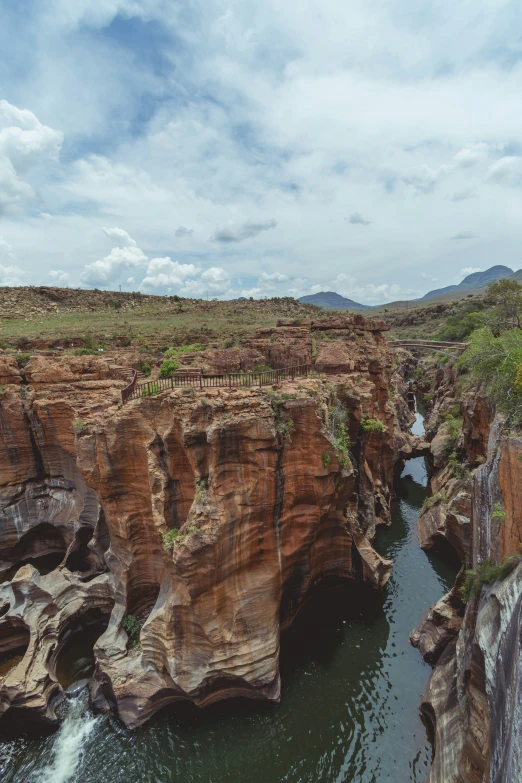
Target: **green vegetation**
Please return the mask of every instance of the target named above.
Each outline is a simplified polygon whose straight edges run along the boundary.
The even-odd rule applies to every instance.
[[[366,432],[385,432],[385,426],[383,422],[378,419],[369,418],[365,418],[361,420],[361,428]]]
[[[493,510],[491,514],[491,520],[501,525],[505,522],[507,516],[507,512],[506,512],[501,503],[494,503]]]
[[[184,345],[172,348],[170,348],[164,352],[164,357],[178,357],[184,354],[188,353],[197,352],[203,350],[203,347],[201,343],[198,342],[191,345]]]
[[[461,596],[464,603],[466,603],[471,599],[479,596],[483,585],[492,583],[506,578],[522,560],[522,555],[516,554],[506,557],[501,564],[497,564],[490,559],[485,560],[475,568],[466,571],[466,576],[461,589]]]
[[[148,397],[153,396],[157,394],[161,391],[161,387],[159,382],[148,382],[150,383],[142,388],[141,397]]]
[[[436,504],[440,502],[447,502],[447,497],[445,493],[441,491],[439,491],[430,496],[426,496],[423,503],[423,510],[428,510]]]
[[[283,441],[291,442],[292,435],[295,430],[295,425],[291,416],[285,417],[283,413],[286,401],[299,398],[297,393],[279,393],[269,389],[268,394],[275,416],[275,427],[276,431],[281,437]]]
[[[483,326],[485,321],[484,304],[480,299],[473,302],[468,302],[463,306],[458,314],[450,315],[446,321],[446,325],[436,334],[436,339],[457,342],[462,342],[466,340],[473,331]]]
[[[185,534],[180,533],[179,529],[173,528],[162,534],[162,539],[163,549],[168,553],[172,554],[174,547],[176,543],[181,543],[185,538]]]
[[[470,346],[457,361],[457,366],[462,370],[468,370],[475,382],[484,382],[488,396],[498,409],[507,416],[509,424],[518,425],[522,418],[522,330],[516,328],[502,332],[496,337],[488,326],[474,332],[470,339]]]
[[[331,455],[327,453],[322,453],[322,458],[323,464],[326,469],[330,466],[331,460]]]
[[[494,333],[498,334],[502,330],[515,328],[522,331],[522,286],[514,280],[503,279],[495,282],[488,286],[487,292],[485,298],[485,303],[491,307],[487,320],[488,324]]]
[[[141,625],[142,625],[136,616],[128,613],[124,618],[121,625],[128,635],[128,644],[129,648],[141,648],[140,638]]]
[[[175,373],[179,366],[177,360],[173,359],[167,359],[161,364],[159,372],[159,378],[169,378]]]
[[[22,353],[20,354],[16,354],[15,357],[17,364],[20,369],[22,369],[26,366],[29,361],[31,357],[31,354],[27,353]]]
[[[72,424],[74,432],[78,435],[83,434],[87,432],[87,426],[81,418],[79,416],[73,420]]]
[[[149,377],[150,377],[151,373],[151,366],[149,361],[145,360],[143,360],[139,365],[139,370],[144,376]]]
[[[95,355],[99,352],[96,349],[92,348],[77,348],[72,350],[72,354],[76,356]]]
[[[456,416],[451,412],[449,412],[444,415],[444,423],[445,435],[444,442],[447,452],[455,452],[456,445],[460,436],[463,424],[463,418]]]
[[[206,499],[208,491],[208,480],[204,479],[200,479],[195,482],[196,491],[195,494],[195,498],[194,498],[196,502],[202,502]]]
[[[454,476],[459,479],[463,480],[469,477],[470,473],[459,460],[457,453],[454,451],[449,454],[448,459],[448,463]]]

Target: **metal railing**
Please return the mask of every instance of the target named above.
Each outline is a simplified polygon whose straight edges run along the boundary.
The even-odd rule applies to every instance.
[[[346,365],[330,366],[321,370],[315,368],[311,365],[305,364],[282,369],[210,375],[184,373],[180,374],[174,374],[168,378],[151,380],[137,384],[135,378],[122,392],[122,400],[125,404],[128,400],[150,397],[170,389],[188,387],[197,389],[212,388],[239,388],[271,385],[288,380],[292,381],[299,378],[316,377],[322,374],[335,374],[347,372]]]

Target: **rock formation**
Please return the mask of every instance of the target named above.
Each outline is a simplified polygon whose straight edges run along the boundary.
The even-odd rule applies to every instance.
[[[0,404],[1,448],[0,567],[8,571],[0,588],[0,637],[6,640],[0,654],[23,652],[23,658],[0,678],[0,708],[4,723],[21,716],[54,724],[63,685],[58,675],[65,645],[87,624],[99,623],[100,635],[94,649],[95,667],[91,690],[94,707],[114,710],[128,726],[137,726],[169,702],[187,699],[201,706],[230,695],[275,700],[279,698],[279,642],[311,586],[328,578],[364,581],[379,589],[387,580],[391,566],[371,548],[376,525],[388,523],[395,464],[412,452],[407,429],[412,420],[403,398],[404,388],[377,325],[358,316],[303,326],[290,325],[257,337],[258,345],[241,349],[259,352],[277,366],[312,358],[312,329],[334,332],[355,371],[285,383],[269,389],[178,389],[121,405],[119,393],[122,383],[108,379],[106,359],[98,357],[32,359],[23,370],[23,384],[5,384]],[[363,419],[379,420],[383,425],[369,432],[360,427]],[[52,567],[42,562],[52,556],[60,561]]]
[[[502,783],[522,779],[522,760],[519,750],[519,716],[522,697],[519,671],[522,592],[522,566],[516,567],[509,576],[484,588],[464,606],[460,597],[465,568],[475,568],[487,560],[502,564],[511,556],[513,565],[519,561],[522,536],[522,511],[517,500],[522,478],[522,440],[503,426],[503,422],[486,400],[481,389],[465,389],[453,367],[449,365],[434,378],[435,393],[427,425],[436,472],[431,483],[432,494],[418,522],[420,546],[457,554],[464,566],[452,591],[431,608],[425,620],[412,632],[411,641],[435,667],[422,702],[422,711],[433,726],[435,753],[428,783]]]

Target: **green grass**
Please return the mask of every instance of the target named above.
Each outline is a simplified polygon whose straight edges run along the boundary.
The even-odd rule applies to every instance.
[[[73,312],[60,312],[10,319],[6,303],[0,322],[0,337],[8,347],[16,347],[22,341],[40,341],[59,344],[68,349],[73,341],[81,340],[84,348],[92,348],[100,344],[121,345],[131,342],[151,343],[163,350],[174,349],[197,350],[196,345],[204,346],[212,341],[221,344],[252,334],[257,328],[275,326],[278,318],[317,317],[325,314],[317,308],[286,299],[272,299],[256,301],[234,302],[183,300],[183,311],[179,312],[176,303],[167,297],[143,297],[127,295],[127,302],[132,302],[132,308],[128,305],[118,309],[107,303],[103,297],[107,292],[97,292],[101,303],[97,303],[93,291],[69,291],[81,302],[86,302]],[[39,289],[25,290],[30,301],[37,296]]]

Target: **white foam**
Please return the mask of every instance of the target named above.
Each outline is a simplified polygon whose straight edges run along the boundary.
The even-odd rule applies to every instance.
[[[75,775],[84,752],[85,744],[99,719],[85,713],[86,701],[85,692],[71,700],[67,715],[56,737],[52,751],[53,757],[50,763],[33,774],[33,783],[70,783],[75,780]]]

